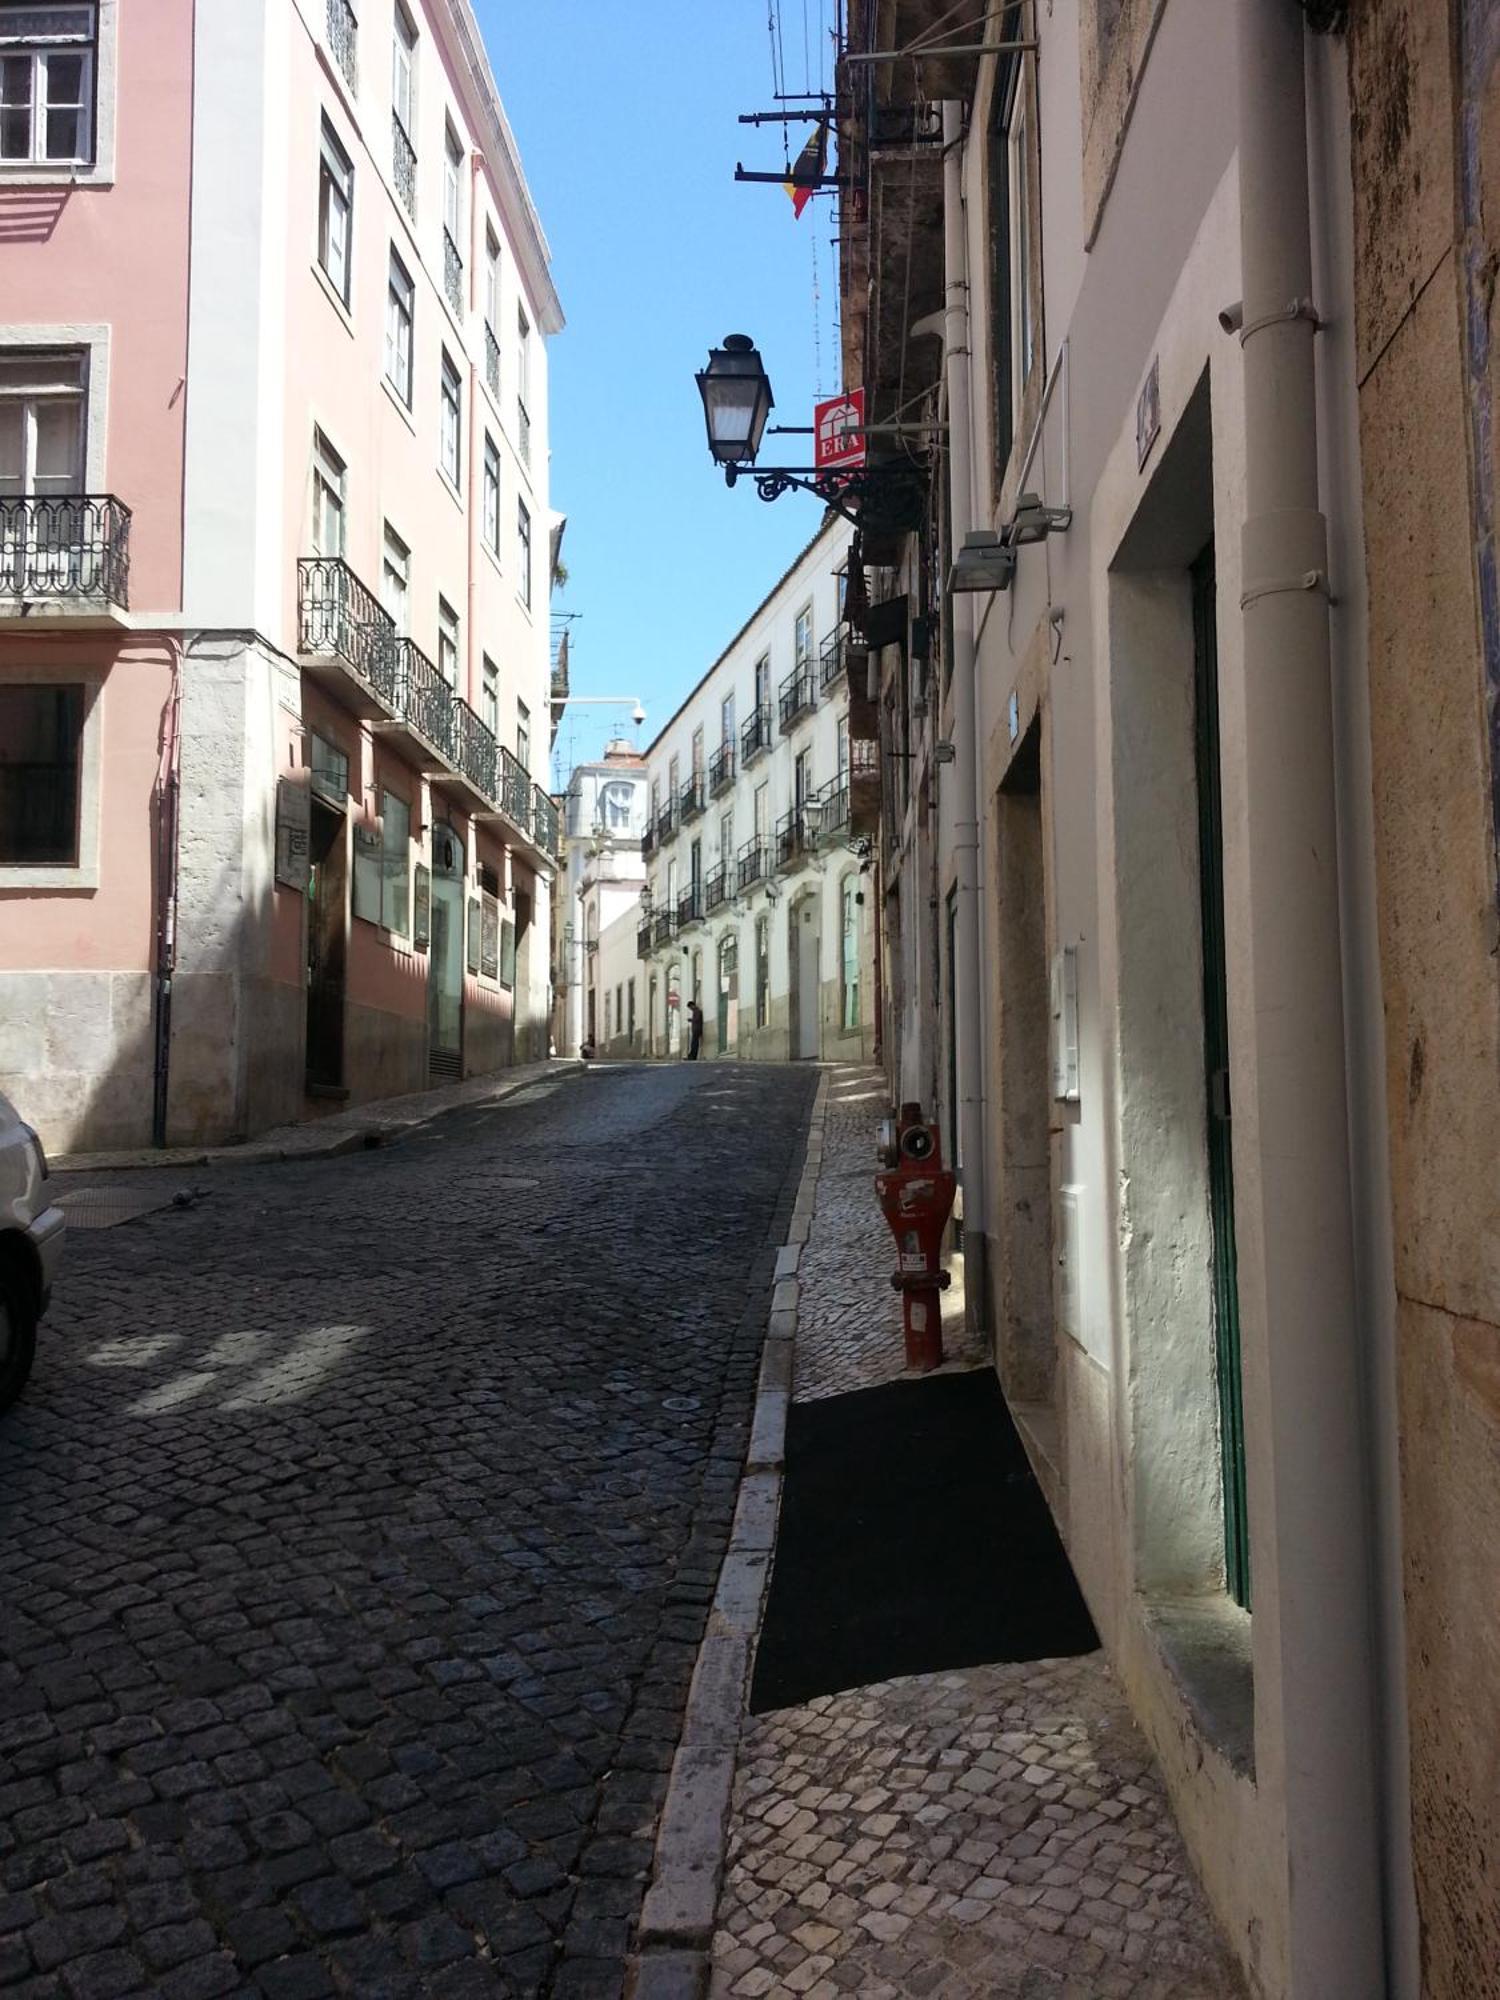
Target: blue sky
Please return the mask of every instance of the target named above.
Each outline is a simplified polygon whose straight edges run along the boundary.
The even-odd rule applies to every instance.
[[[653,734],[817,528],[822,512],[812,497],[792,492],[768,506],[743,482],[731,493],[709,461],[694,373],[725,332],[749,332],[760,346],[777,400],[772,422],[810,424],[813,398],[840,388],[832,202],[817,197],[798,222],[779,186],[735,184],[734,166],[781,168],[781,128],[739,126],[737,113],[774,108],[767,0],[531,0],[474,0],[499,86],[548,240],[568,327],[550,343],[551,500],[569,519],[564,551],[571,578],[556,607],[575,612],[573,688],[580,694],[637,695],[649,712],[643,742]],[[819,28],[832,25],[832,0],[779,0],[786,90],[817,86]],[[557,747],[564,765],[596,754],[621,710],[582,708],[565,716]],[[761,456],[770,463],[807,464],[810,438],[769,438]],[[816,241],[820,299],[814,327],[813,248]],[[794,156],[810,128],[788,128]],[[821,75],[831,74],[826,34]]]

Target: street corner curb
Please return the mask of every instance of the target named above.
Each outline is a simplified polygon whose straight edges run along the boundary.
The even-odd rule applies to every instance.
[[[775,1271],[776,1282],[797,1277],[801,1253],[801,1244],[789,1242],[777,1252]]]
[[[656,1846],[656,1868],[642,1908],[639,1937],[643,1943],[707,1944],[713,1933],[720,1874],[728,1826],[735,1762],[734,1746],[684,1744],[674,1758]]]
[[[773,1470],[779,1472],[783,1464],[790,1387],[769,1388],[763,1377],[757,1399],[746,1465],[752,1473]]]
[[[701,2000],[707,1990],[709,1970],[708,1953],[702,1950],[684,1950],[658,1947],[644,1950],[636,1965],[634,1976],[626,1985],[627,2000]]]
[[[711,1631],[751,1639],[755,1634],[770,1564],[769,1552],[731,1549],[722,1567],[711,1613]]]

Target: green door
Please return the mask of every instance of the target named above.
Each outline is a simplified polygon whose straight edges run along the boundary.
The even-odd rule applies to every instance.
[[[1214,1334],[1221,1443],[1227,1587],[1237,1603],[1250,1607],[1250,1574],[1234,1216],[1222,838],[1222,802],[1217,667],[1214,552],[1211,543],[1192,568],[1195,642],[1196,771],[1199,809],[1201,909],[1210,1216],[1212,1233]]]

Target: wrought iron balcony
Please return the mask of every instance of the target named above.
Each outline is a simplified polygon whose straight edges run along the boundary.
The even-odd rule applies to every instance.
[[[850,742],[850,765],[845,777],[849,795],[849,833],[856,837],[872,837],[878,829],[882,789],[882,769],[879,742],[856,739]]]
[[[710,914],[725,904],[733,890],[733,863],[717,867],[709,872],[705,878],[702,894],[704,915]]]
[[[751,764],[754,759],[769,749],[772,741],[772,720],[769,706],[757,706],[742,728],[740,747],[742,768]]]
[[[490,390],[498,401],[500,394],[500,349],[498,340],[490,323],[486,319],[485,326],[485,376]]]
[[[848,776],[846,772],[828,781],[816,795],[821,807],[817,820],[816,844],[821,845],[841,839],[848,834],[850,823],[850,793]]]
[[[695,773],[681,789],[679,796],[679,819],[681,824],[686,824],[703,813],[706,803],[706,795],[703,777]]]
[[[82,608],[103,603],[128,609],[130,509],[112,495],[56,495],[0,499],[0,597]]]
[[[651,919],[646,919],[637,928],[637,957],[644,959],[649,955],[653,945],[653,925]]]
[[[528,838],[532,837],[532,787],[529,775],[513,752],[502,744],[498,746],[500,787],[498,796],[501,809],[519,831]]]
[[[444,228],[444,288],[449,303],[455,315],[461,319],[464,311],[463,278],[463,260],[451,234]]]
[[[823,642],[819,659],[819,691],[826,691],[840,679],[845,669],[845,638],[842,630],[836,630]]]
[[[779,691],[779,716],[781,729],[784,734],[805,714],[812,710],[816,703],[815,681],[810,661],[799,664],[781,684]]]
[[[327,0],[326,29],[329,48],[352,93],[357,92],[358,72],[358,22],[350,0]]]
[[[649,822],[642,833],[640,847],[642,861],[648,860],[656,850],[657,842],[654,824]]]
[[[734,745],[726,741],[710,759],[708,767],[708,789],[710,797],[717,797],[731,786],[734,778],[735,760]]]
[[[701,884],[694,884],[679,895],[677,906],[677,926],[680,930],[695,922],[701,921],[704,913],[703,906],[703,893]]]
[[[392,145],[393,177],[398,195],[409,216],[416,219],[417,157],[415,149],[398,113],[392,111]]]
[[[655,917],[653,925],[654,944],[658,947],[670,943],[675,931],[675,912],[663,912]]]
[[[393,706],[398,719],[450,764],[456,763],[454,736],[455,695],[435,664],[408,637],[395,641],[395,677]]]
[[[453,767],[453,780],[468,790],[480,811],[492,807],[497,797],[498,773],[498,744],[492,731],[463,699],[454,696],[451,704],[449,753]]]
[[[765,843],[753,838],[741,847],[736,858],[736,875],[738,890],[743,891],[765,877],[768,871],[768,857]]]
[[[655,824],[657,845],[661,846],[676,836],[678,829],[676,800],[670,800],[657,811]]]
[[[555,860],[560,853],[559,816],[555,801],[541,786],[533,786],[534,825],[536,845],[548,856]]]
[[[314,557],[298,561],[299,651],[306,656],[339,663],[339,692],[356,696],[350,705],[365,716],[388,717],[396,708],[397,642],[393,621],[372,592],[342,558]]]
[[[801,807],[794,807],[778,819],[776,834],[776,864],[779,869],[794,865],[810,848],[807,823]]]
[[[531,461],[531,421],[525,402],[517,397],[517,448],[522,464],[529,468]]]

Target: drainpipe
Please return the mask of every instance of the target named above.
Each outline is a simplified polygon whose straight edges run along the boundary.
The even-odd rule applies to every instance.
[[[155,880],[152,1146],[165,1148],[168,1130],[172,987],[175,966],[178,902],[180,769],[180,710],[183,645],[169,636],[166,641],[172,652],[172,676],[163,723],[155,797]]]
[[[1236,1121],[1255,1149],[1240,1280],[1265,1326],[1266,1447],[1251,1467],[1249,1496],[1256,1579],[1265,1586],[1254,1616],[1257,1655],[1276,1689],[1256,1734],[1271,1798],[1284,1797],[1289,1995],[1387,1994],[1381,1908],[1367,1461],[1358,1352],[1343,1011],[1326,535],[1319,494],[1303,19],[1295,0],[1239,0],[1238,39],[1246,475],[1242,559],[1250,986],[1254,1020],[1248,1103]]]
[[[988,1322],[988,1284],[985,1253],[984,1118],[980,930],[980,852],[976,662],[972,616],[966,603],[953,605],[954,848],[956,869],[956,1063],[963,1214],[966,1315],[973,1329]],[[951,547],[957,550],[972,525],[968,297],[961,150],[964,114],[958,100],[944,100],[942,107],[945,300],[943,330],[948,423]]]

